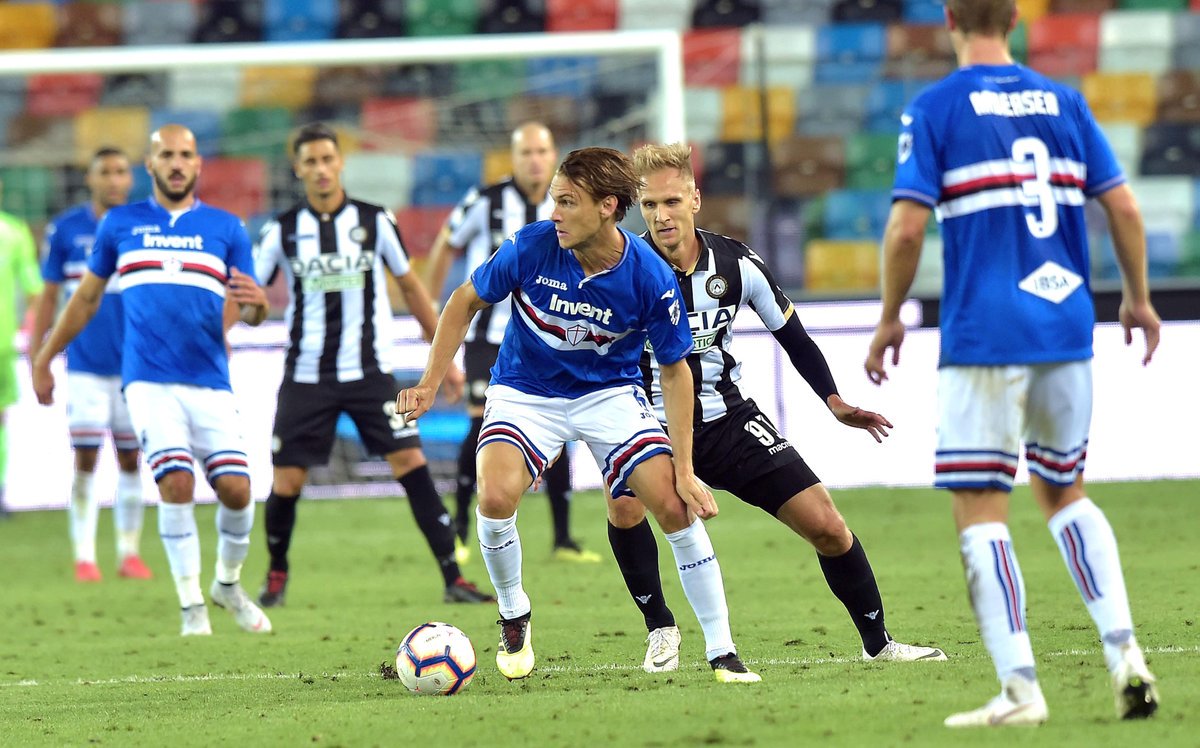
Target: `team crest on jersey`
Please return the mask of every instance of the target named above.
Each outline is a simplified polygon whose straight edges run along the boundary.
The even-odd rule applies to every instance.
[[[729,286],[727,280],[722,276],[718,274],[714,274],[706,281],[705,288],[709,296],[715,299],[721,299],[728,291]]]
[[[681,309],[679,300],[677,298],[670,306],[668,310],[672,326],[678,325],[681,317]]]
[[[362,226],[357,226],[350,230],[348,235],[351,240],[359,244],[365,243],[368,237],[368,232],[366,228]]]
[[[183,263],[177,258],[172,256],[167,258],[162,261],[162,269],[169,275],[178,275],[182,270]]]
[[[577,324],[565,329],[565,335],[567,340],[572,346],[576,346],[581,342],[586,339],[590,331],[588,328],[582,325]]]
[[[912,153],[913,143],[913,136],[911,132],[904,132],[899,135],[897,159],[899,164],[903,164],[908,160]]]

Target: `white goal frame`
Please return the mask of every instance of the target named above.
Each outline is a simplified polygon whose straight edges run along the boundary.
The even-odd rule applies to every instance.
[[[684,86],[681,35],[676,31],[650,30],[646,31],[490,35],[420,38],[395,38],[284,43],[199,44],[166,46],[47,49],[40,51],[0,53],[0,76],[65,73],[125,73],[235,66],[270,66],[447,63],[484,59],[535,58],[597,54],[618,55],[654,54],[659,82],[658,96],[651,96],[651,119],[656,137],[663,142],[685,142]]]

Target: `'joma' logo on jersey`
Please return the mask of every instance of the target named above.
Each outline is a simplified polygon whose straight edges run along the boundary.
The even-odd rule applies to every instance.
[[[535,281],[536,284],[548,286],[560,290],[567,291],[568,287],[566,283],[562,281],[545,277],[546,276],[538,275]]]
[[[309,277],[314,276],[369,272],[373,267],[375,256],[374,251],[365,251],[357,254],[347,255],[329,253],[319,255],[310,259],[291,258],[289,262],[293,275],[297,277]]]
[[[152,234],[143,234],[143,247],[165,249],[180,249],[203,250],[204,246],[203,237],[199,235],[187,236]]]
[[[573,302],[562,299],[556,294],[552,294],[550,301],[550,311],[561,314],[576,315],[593,318],[601,324],[609,324],[613,311],[609,308],[603,309],[597,308],[586,302]]]

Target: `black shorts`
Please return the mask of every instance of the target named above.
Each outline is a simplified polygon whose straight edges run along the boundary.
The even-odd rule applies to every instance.
[[[710,486],[728,491],[747,503],[760,508],[774,516],[789,499],[820,481],[789,442],[781,436],[775,426],[757,407],[753,400],[748,400],[717,420],[704,424],[694,433],[693,456],[696,475]]]
[[[333,446],[338,418],[343,411],[352,419],[369,454],[382,456],[401,449],[421,446],[416,424],[408,424],[396,411],[394,402],[399,388],[391,374],[375,373],[356,381],[332,383],[304,384],[284,379],[278,394],[272,446],[272,461],[275,466],[309,467],[327,464]]]
[[[465,372],[467,405],[483,408],[485,404],[485,392],[490,383],[490,370],[497,360],[500,345],[490,343],[486,341],[468,341],[464,347],[464,364]]]

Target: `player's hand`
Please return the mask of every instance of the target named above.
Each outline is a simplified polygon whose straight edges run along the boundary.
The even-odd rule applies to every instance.
[[[418,384],[413,387],[401,390],[397,396],[396,405],[396,411],[408,421],[415,421],[430,410],[435,400],[436,389],[427,385]]]
[[[880,414],[852,406],[844,402],[839,395],[835,394],[830,396],[827,403],[834,416],[845,425],[865,430],[879,443],[890,434],[887,429],[894,428],[893,424]]]
[[[709,489],[701,483],[691,471],[683,472],[677,471],[675,475],[675,491],[693,513],[702,519],[709,519],[717,516],[719,511],[714,497]]]
[[[441,391],[447,402],[451,404],[459,402],[463,397],[465,390],[465,377],[463,373],[453,362],[448,369],[442,384]]]
[[[32,379],[34,391],[37,397],[38,402],[42,405],[49,405],[53,404],[53,393],[55,386],[55,379],[53,374],[48,365],[44,366],[39,366],[35,364],[32,367]]]
[[[1138,303],[1130,303],[1122,300],[1118,315],[1120,323],[1124,331],[1125,345],[1131,345],[1133,341],[1133,329],[1139,328],[1143,330],[1146,344],[1145,353],[1142,361],[1143,365],[1148,364],[1159,344],[1161,323],[1160,319],[1156,311],[1149,301]]]
[[[905,327],[901,321],[897,320],[889,322],[880,321],[875,331],[864,366],[869,379],[878,386],[888,379],[884,364],[884,357],[889,348],[893,349],[892,360],[892,366],[898,365],[900,349],[905,335]]]
[[[257,283],[253,277],[231,266],[230,274],[227,284],[227,293],[229,298],[240,305],[267,306],[266,293]]]

